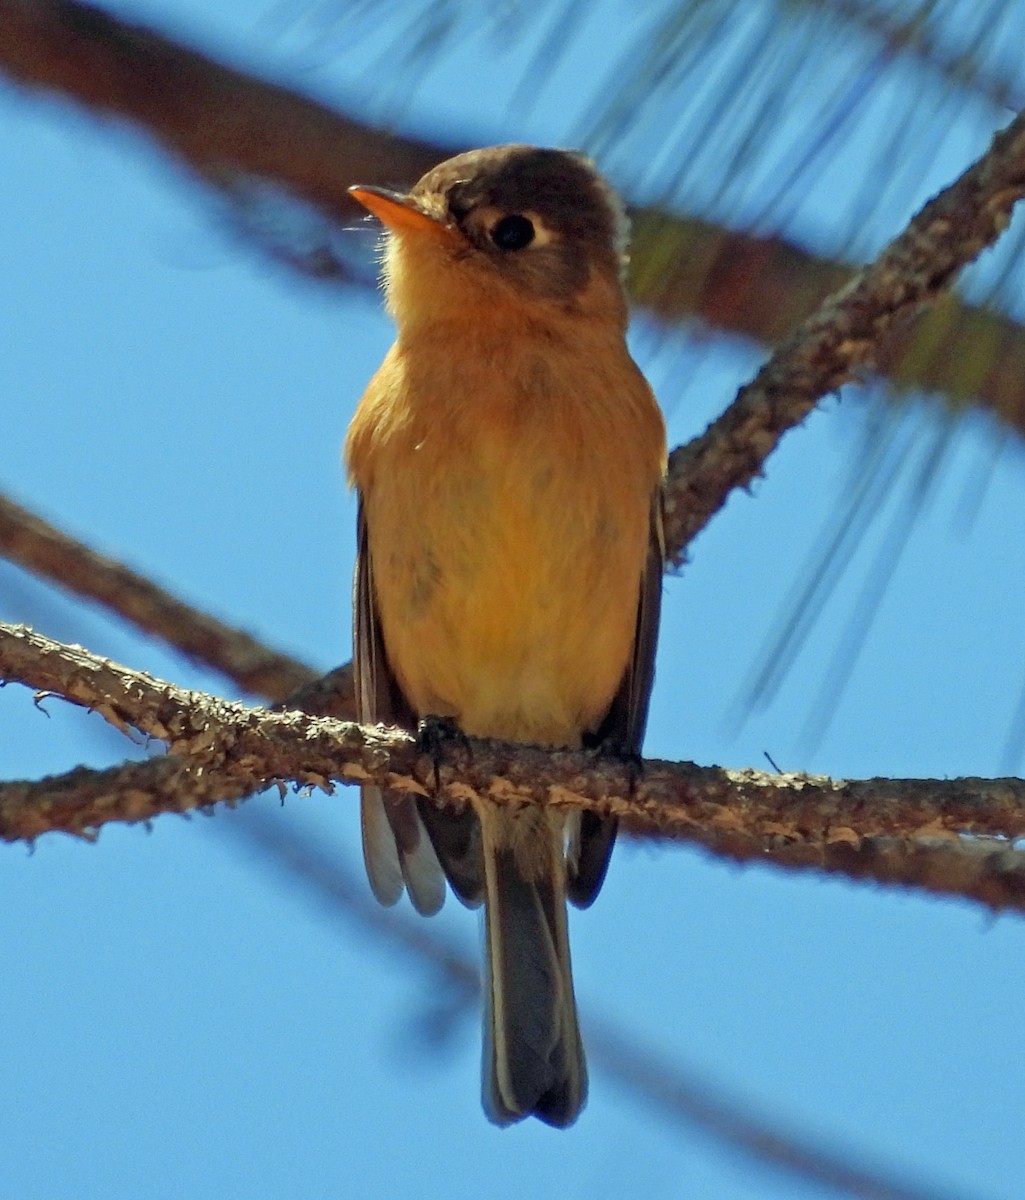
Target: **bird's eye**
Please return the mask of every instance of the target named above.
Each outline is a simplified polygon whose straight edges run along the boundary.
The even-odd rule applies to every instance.
[[[534,226],[527,217],[517,214],[502,217],[490,231],[491,240],[498,249],[505,251],[514,251],[522,249],[528,245],[534,240],[535,232]]]

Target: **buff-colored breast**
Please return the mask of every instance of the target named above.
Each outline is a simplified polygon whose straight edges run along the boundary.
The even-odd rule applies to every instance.
[[[351,478],[363,496],[380,618],[387,654],[405,695],[418,713],[450,716],[469,734],[562,745],[574,744],[605,715],[631,655],[652,500],[664,468],[664,425],[650,390],[619,338],[595,345],[577,329],[566,340],[537,329],[514,339],[435,326],[394,346],[361,401],[345,446]],[[511,339],[520,348],[513,359],[506,353]]]

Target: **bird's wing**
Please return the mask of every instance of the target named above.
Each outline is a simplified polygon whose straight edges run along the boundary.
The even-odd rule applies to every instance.
[[[665,554],[663,526],[662,495],[660,490],[652,500],[648,548],[641,581],[635,635],[631,658],[609,710],[594,736],[594,742],[632,756],[640,756],[653,683],[660,614]],[[577,907],[586,907],[594,901],[602,885],[616,836],[617,820],[585,810],[580,813],[579,826],[572,836],[568,859],[568,896]]]
[[[426,916],[438,911],[444,902],[445,878],[412,796],[366,784],[361,790],[361,813],[364,859],[371,887],[378,900],[387,906],[396,903],[405,887],[415,908]],[[357,552],[353,599],[354,643],[354,670],[357,716],[360,723],[394,725],[415,732],[417,719],[402,692],[387,659],[375,599],[372,564],[363,502],[360,496],[357,520]]]

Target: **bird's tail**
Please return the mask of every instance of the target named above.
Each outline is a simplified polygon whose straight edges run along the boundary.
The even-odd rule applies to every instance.
[[[485,1023],[483,1099],[486,1112],[497,1124],[507,1124],[533,1114],[553,1126],[566,1127],[576,1119],[586,1100],[587,1077],[572,984],[566,908],[566,872],[561,814],[535,809],[512,811],[495,807],[482,820],[486,897],[487,977]]]

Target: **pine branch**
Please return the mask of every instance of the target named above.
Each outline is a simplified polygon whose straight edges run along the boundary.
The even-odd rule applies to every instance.
[[[795,869],[813,869],[972,898],[990,907],[1025,910],[1025,856],[1004,843],[961,843],[959,833],[1014,839],[1025,835],[1025,782],[1013,779],[835,781],[825,777],[729,770],[647,760],[640,773],[608,757],[483,740],[455,743],[438,758],[422,754],[416,739],[400,731],[359,725],[295,712],[275,713],[187,690],[47,638],[24,627],[0,624],[0,679],[17,682],[94,711],[122,731],[133,729],[167,744],[172,756],[95,773],[81,768],[57,779],[0,785],[0,839],[29,841],[49,829],[88,836],[108,821],[144,822],[163,812],[183,812],[242,797],[271,786],[318,787],[330,792],[336,783],[370,782],[431,797],[437,803],[458,808],[477,795],[512,805],[531,803],[617,815],[632,834],[685,840],[738,862],[761,861]]]
[[[669,328],[693,318],[713,328],[775,347],[826,298],[847,286],[859,270],[855,264],[812,253],[783,237],[754,235],[689,216],[651,209],[633,212],[629,284],[632,301],[660,325]],[[1015,319],[990,307],[969,304],[950,291],[929,309],[889,330],[877,349],[872,370],[887,379],[892,390],[938,396],[952,412],[975,406],[988,410],[1003,424],[1025,436],[1025,393],[1019,383],[1025,372],[1025,331]]]
[[[735,487],[747,485],[784,432],[801,421],[818,399],[872,361],[880,337],[899,318],[935,298],[958,270],[998,235],[1023,188],[1023,137],[1020,117],[961,180],[932,201],[878,261],[800,328],[705,435],[673,455],[669,509],[669,540],[676,557]],[[285,91],[232,72],[149,32],[125,25],[70,0],[10,0],[0,5],[0,31],[21,35],[0,40],[6,62],[35,68],[34,82],[70,91],[96,107],[132,112],[137,120],[156,122],[166,143],[214,175],[241,152],[253,168],[291,182],[328,207],[338,201],[343,186],[354,174],[347,166],[319,193],[292,159],[297,153],[310,171],[323,154],[338,167],[337,140],[351,136],[365,154],[377,143],[369,134]],[[690,838],[739,860],[759,858],[972,894],[988,903],[1017,905],[1013,852],[980,847],[969,853],[928,847],[913,822],[892,832],[859,824],[844,826],[842,815],[832,812],[832,824],[807,831],[796,822],[791,798],[777,829],[737,824],[733,807],[695,819],[685,807],[701,797],[703,785],[735,787],[736,777],[680,780],[682,810],[651,805],[660,779],[653,763],[630,799],[629,779],[601,782],[602,767],[569,764],[569,777],[550,773],[559,757],[520,749],[507,752],[507,766],[541,771],[544,786],[522,776],[514,800],[545,797],[547,803],[606,804],[639,827]],[[244,761],[236,739],[222,745],[210,731],[224,722],[223,700],[209,711],[194,694],[195,713],[171,706],[188,735],[180,748],[189,753],[189,795],[164,796],[174,810],[234,797],[274,780],[318,784],[333,769],[353,769],[353,762],[324,758],[319,771],[293,759]],[[129,695],[118,701],[102,690],[78,699],[108,716],[178,744],[182,739],[160,721],[161,704],[146,718]],[[409,745],[369,744],[357,738],[350,751],[385,754],[391,771],[414,751]],[[468,785],[490,789],[495,778],[513,782],[494,762],[492,775],[467,776]],[[441,801],[461,797],[459,778],[442,779]],[[213,765],[199,752],[205,737],[212,737],[219,758]],[[1004,828],[981,830],[970,823],[943,827],[1018,836]],[[103,822],[95,813],[75,818],[84,830]],[[853,840],[827,836],[837,826],[857,830]],[[426,787],[422,768],[406,775],[408,785]],[[818,783],[800,780],[801,794],[807,802]],[[55,18],[64,38],[54,52],[52,23]],[[478,771],[489,761],[478,746],[473,765]],[[596,790],[573,791],[586,775]],[[321,699],[339,701],[339,695],[321,686]],[[896,785],[903,807],[910,797]],[[195,119],[210,108],[210,122]],[[191,777],[207,773],[201,787]],[[43,34],[35,44],[25,32]],[[924,785],[935,795],[941,784]]]
[[[161,640],[187,657],[222,673],[244,691],[263,696],[278,708],[289,708],[345,720],[355,720],[352,666],[349,662],[319,677],[313,668],[272,649],[245,632],[221,622],[116,560],[109,559],[0,493],[0,554],[41,578],[88,601],[103,605],[139,630]]]
[[[989,150],[953,184],[927,203],[883,253],[798,327],[773,354],[752,383],[741,389],[732,405],[701,436],[672,454],[667,493],[666,536],[671,558],[678,564],[687,545],[722,505],[734,487],[746,487],[757,475],[782,436],[805,419],[819,400],[873,365],[881,341],[896,322],[914,315],[945,292],[958,272],[997,240],[1009,222],[1012,209],[1025,192],[1025,112],[994,138]]]

